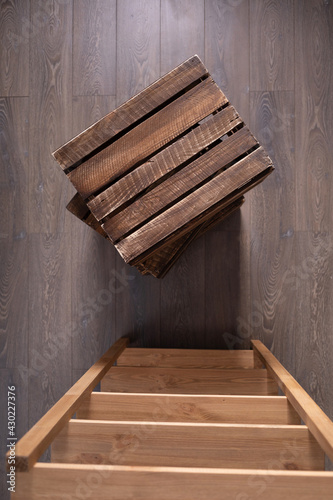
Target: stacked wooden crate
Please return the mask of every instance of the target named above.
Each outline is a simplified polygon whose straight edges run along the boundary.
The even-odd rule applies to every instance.
[[[244,200],[243,194],[260,182],[273,170],[272,163],[221,90],[217,86],[197,55],[186,61],[54,152],[54,156],[78,192],[66,208],[111,241],[125,261],[143,273],[163,277],[190,242],[240,207]]]

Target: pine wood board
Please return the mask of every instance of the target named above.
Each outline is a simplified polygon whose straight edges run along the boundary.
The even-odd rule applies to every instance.
[[[221,490],[224,500],[233,500],[238,497],[253,496],[259,500],[284,500],[288,498],[295,500],[330,500],[333,487],[333,473],[318,471],[288,471],[260,469],[243,470],[215,468],[137,467],[130,466],[57,464],[41,464],[36,465],[30,473],[17,473],[16,500],[44,500],[46,490],[49,500],[57,500],[61,497],[73,500],[79,495],[92,491],[96,499],[103,500],[122,500],[126,498],[136,498],[139,494],[146,500],[201,500],[206,497],[212,500],[221,500]]]
[[[129,346],[120,356],[117,361],[117,366],[143,367],[184,368],[220,369],[243,368],[254,368],[253,350],[235,350],[231,351],[225,350],[181,349],[136,348]]]
[[[251,341],[255,356],[259,358],[276,381],[281,389],[285,394],[290,402],[298,413],[329,458],[333,461],[333,423],[315,402],[298,383],[267,348],[258,340]]]
[[[173,368],[138,367],[119,367],[115,366],[104,376],[101,382],[101,390],[115,392],[143,392],[181,394],[202,394],[257,395],[277,395],[278,391],[276,382],[268,376],[266,370],[258,369],[209,369]]]
[[[296,425],[301,423],[300,418],[285,396],[230,396],[225,395],[217,396],[177,394],[177,395],[122,393],[97,392],[92,394],[82,402],[76,413],[77,419],[132,421],[172,422],[225,423],[268,424]]]
[[[143,466],[210,467],[255,469],[268,467],[283,470],[324,470],[324,454],[316,441],[305,426],[297,426],[241,424],[138,422],[125,422],[75,419],[70,421],[56,437],[52,444],[52,461],[60,463],[83,463]]]

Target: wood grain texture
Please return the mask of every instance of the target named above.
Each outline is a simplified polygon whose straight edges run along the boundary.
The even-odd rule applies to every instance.
[[[98,0],[91,2],[88,0],[74,0],[73,9],[73,95],[115,95],[116,86],[116,0]]]
[[[217,348],[247,348],[250,341],[235,336],[238,318],[248,314],[251,307],[250,292],[250,266],[248,256],[250,252],[251,210],[251,200],[256,197],[256,190],[248,193],[240,212],[236,213],[206,235],[205,260],[205,346],[213,345]],[[250,80],[249,8],[250,0],[235,1],[205,0],[205,62],[214,79],[235,107],[246,124],[250,124],[249,100]]]
[[[269,397],[241,396],[215,396],[169,395],[110,393],[95,393],[83,401],[76,414],[78,419],[130,421],[173,422],[188,422],[266,424],[300,424],[300,418],[285,397],[273,396]]]
[[[28,298],[26,292],[28,285],[28,250],[29,244],[27,206],[29,202],[27,186],[29,171],[28,151],[29,147],[29,103],[27,98],[0,98],[0,147],[1,151],[0,160],[0,204],[1,210],[0,249],[0,259],[1,263],[0,276],[0,368],[28,367]]]
[[[204,3],[200,0],[161,0],[161,73],[169,71],[183,60],[195,53],[203,59],[204,53]]]
[[[130,0],[123,0],[117,3],[117,104],[119,105],[158,79],[160,75],[160,0],[151,0],[147,2],[143,0],[138,0],[134,2]]]
[[[253,352],[249,350],[227,351],[192,349],[169,349],[135,348],[127,348],[118,360],[117,366],[175,367],[176,368],[221,368],[225,369],[234,368],[253,368]]]
[[[205,0],[205,62],[213,78],[226,95],[231,103],[235,106],[245,123],[249,123],[249,69],[250,58],[249,35],[249,0],[243,0],[239,2],[214,0]]]
[[[226,197],[226,198],[219,201],[196,217],[177,229],[174,233],[170,232],[170,234],[163,239],[162,243],[158,245],[159,249],[175,241],[180,237],[206,222],[208,223],[224,210],[232,204],[236,204],[242,198],[244,193],[251,189],[260,183],[272,172],[273,168],[270,166],[264,170],[253,178],[252,177],[251,182],[245,185],[240,189],[235,191]],[[133,259],[130,263],[132,265],[136,265],[142,263],[154,253],[156,249],[155,244],[153,247]],[[149,225],[151,221],[149,221],[145,227],[148,226],[148,232],[152,229]],[[132,234],[136,235],[136,231]],[[156,235],[158,239],[160,237]],[[205,201],[208,202],[207,198]],[[117,245],[121,243],[120,241]]]
[[[278,0],[251,0],[250,5],[250,86],[251,90],[263,91],[284,90],[294,90],[294,56],[294,22],[294,2],[291,0],[282,1]]]
[[[195,344],[201,347],[204,328],[204,313],[202,306],[204,299],[204,273],[202,264],[205,254],[204,237],[193,242],[164,278],[161,285],[161,305],[160,328],[161,334],[159,347],[190,347]],[[187,0],[177,1],[161,0],[161,72],[167,71],[191,54],[196,52],[203,61],[205,47],[204,32],[204,2]]]
[[[269,158],[264,154],[263,150],[259,148],[238,162],[219,174],[182,200],[171,207],[125,238],[115,245],[117,249],[126,262],[131,262],[135,263],[134,259],[145,252],[165,238],[196,218],[221,202],[234,192],[238,195],[243,194],[249,182],[244,181],[242,188],[239,188],[239,178],[246,170],[247,177],[250,181],[270,168],[271,163]],[[108,232],[108,220],[102,227]],[[169,224],[172,219],[172,226]],[[181,211],[181,218],[179,215]]]
[[[167,75],[162,76],[160,65],[160,47],[161,38],[160,25],[160,2],[155,0],[148,2],[126,0],[118,3],[117,62],[117,106],[134,95],[136,90],[141,90],[149,83],[149,100],[145,91],[142,92],[143,99],[134,97],[131,101],[130,116],[137,116],[139,111],[141,117],[163,103],[175,93],[179,92],[208,72],[198,57],[191,57],[185,64],[180,66]],[[142,276],[134,269],[128,269],[127,272],[132,279],[128,282],[128,286],[116,298],[116,331],[129,334],[134,345],[140,346],[144,343],[153,346],[159,345],[160,339],[160,313],[161,309],[160,296],[160,282],[149,276]],[[125,270],[126,266],[121,258],[117,255],[116,266],[118,272]],[[126,102],[123,108],[128,109]],[[156,82],[150,83],[158,78]]]
[[[94,156],[68,174],[69,178],[79,193],[86,198],[124,174],[138,163],[143,161],[157,150],[171,141],[218,108],[226,103],[226,98],[211,79],[207,78],[203,81],[155,114],[138,125],[111,145]]]
[[[295,1],[295,26],[296,32],[295,47],[296,53],[306,54],[306,56],[296,58],[295,65],[296,79],[295,83],[297,91],[295,105],[297,120],[302,123],[302,127],[296,127],[296,162],[298,166],[296,174],[297,183],[300,187],[296,194],[297,214],[297,229],[301,231],[308,231],[317,233],[331,231],[332,223],[332,183],[330,166],[333,158],[333,150],[331,142],[332,130],[332,114],[333,91],[332,85],[333,71],[332,57],[333,41],[332,31],[333,13],[332,5],[323,1],[316,1],[305,4],[299,1]],[[308,240],[311,242],[311,232]]]
[[[259,340],[252,340],[252,346],[254,350],[266,367],[268,371],[274,378],[302,419],[309,429],[311,433],[331,460],[333,460],[333,423],[328,417],[303,389],[297,382],[265,346]]]
[[[78,491],[78,484],[72,480],[74,476],[81,485],[86,486],[88,478],[94,486],[94,493],[101,500],[116,500],[136,495],[139,490],[146,500],[201,500],[205,495],[212,500],[220,500],[222,489],[225,500],[231,500],[248,494],[255,495],[261,500],[267,496],[272,500],[283,500],[292,494],[293,500],[315,500],[319,497],[323,500],[331,500],[331,494],[333,483],[332,473],[327,472],[255,470],[214,469],[141,467],[90,465],[37,464],[31,474],[18,474],[17,491],[15,495],[18,500],[43,500],[46,485],[50,500],[57,500],[59,495],[66,494],[74,498]],[[254,476],[258,481],[253,481]]]
[[[296,198],[283,183],[285,175],[289,179],[286,169],[290,163],[287,155],[278,161],[276,171],[263,185],[266,189],[257,188],[246,195],[246,203],[242,209],[242,217],[232,216],[230,222],[226,221],[216,228],[219,236],[215,235],[209,243],[205,236],[206,245],[203,249],[199,241],[193,243],[179,261],[162,282],[162,291],[160,303],[160,282],[148,276],[141,278],[138,272],[125,266],[117,255],[117,272],[130,274],[133,278],[124,289],[116,295],[115,330],[106,329],[98,340],[106,345],[113,334],[131,333],[134,343],[148,347],[174,346],[202,347],[213,348],[221,345],[221,336],[224,331],[222,322],[223,316],[222,305],[219,304],[219,313],[212,314],[208,330],[203,325],[205,314],[212,313],[219,299],[221,288],[229,286],[234,272],[238,272],[226,262],[219,262],[219,272],[215,274],[215,281],[210,281],[213,267],[224,253],[222,245],[234,243],[234,249],[237,254],[235,238],[238,231],[243,232],[250,242],[251,232],[252,255],[251,260],[249,246],[241,239],[239,247],[239,264],[241,268],[239,272],[242,278],[242,289],[248,293],[249,281],[246,269],[251,266],[251,274],[259,291],[253,295],[252,308],[244,307],[243,313],[238,315],[245,320],[241,323],[236,322],[236,328],[240,325],[242,336],[236,337],[242,342],[234,347],[239,347],[249,340],[248,336],[252,331],[251,324],[259,324],[255,329],[255,334],[260,336],[289,367],[296,375],[298,380],[310,393],[329,416],[333,417],[332,403],[333,399],[330,383],[332,379],[332,360],[331,327],[332,323],[330,298],[332,294],[331,287],[331,258],[332,252],[329,245],[331,229],[331,190],[332,182],[330,168],[332,155],[331,148],[332,138],[331,124],[333,120],[330,116],[332,108],[332,39],[333,27],[332,2],[321,0],[311,2],[295,1],[295,31],[296,53],[295,84],[296,122],[286,129],[291,136],[295,127],[297,137],[295,171],[297,178]],[[264,46],[255,49],[243,40],[248,38],[249,28],[246,11],[251,1],[225,0],[216,2],[216,9],[210,11],[211,0],[206,0],[206,28],[205,37],[206,49],[204,55],[202,42],[197,46],[198,39],[202,40],[198,27],[202,30],[203,17],[190,21],[191,28],[187,28],[188,20],[183,31],[181,21],[174,27],[172,19],[160,40],[159,34],[150,39],[150,33],[155,32],[156,25],[149,16],[146,24],[143,19],[148,12],[150,2],[141,3],[136,0],[128,8],[139,4],[136,15],[142,18],[149,43],[149,63],[145,64],[144,49],[141,56],[137,47],[143,47],[144,43],[131,38],[130,30],[126,30],[123,25],[131,23],[131,32],[135,23],[124,13],[117,25],[117,32],[126,31],[128,54],[138,51],[136,57],[129,56],[128,63],[118,64],[117,78],[123,82],[129,82],[127,89],[128,95],[121,98],[131,97],[141,80],[143,86],[159,72],[159,50],[153,48],[163,46],[163,54],[167,56],[168,50],[172,51],[180,63],[183,59],[182,49],[188,50],[189,57],[195,52],[205,56],[205,63],[218,84],[225,85],[226,94],[249,125],[249,111],[244,110],[242,88],[245,78],[246,68],[253,59],[263,53]],[[34,151],[35,159],[29,163],[30,177],[38,180],[42,174],[50,180],[47,168],[49,157],[49,144],[54,142],[53,147],[57,147],[82,129],[73,130],[67,118],[72,114],[70,103],[65,106],[54,103],[54,108],[60,112],[55,114],[51,108],[44,111],[45,95],[49,90],[43,84],[49,76],[56,88],[61,89],[62,95],[72,93],[71,76],[72,69],[68,62],[68,58],[72,59],[72,51],[66,41],[66,51],[61,44],[72,36],[71,30],[72,20],[64,21],[60,20],[60,26],[66,26],[55,44],[60,57],[54,59],[57,63],[50,65],[44,51],[50,52],[49,43],[45,38],[43,28],[37,25],[40,21],[51,34],[57,25],[51,13],[39,17],[38,11],[43,3],[43,9],[65,4],[63,0],[56,2],[30,2],[33,7],[30,18],[36,27],[33,31],[34,35],[11,51],[10,65],[15,62],[15,70],[23,76],[12,85],[25,88],[31,79],[30,90],[33,94],[33,99],[29,100],[28,112],[20,100],[15,113],[16,128],[25,127],[26,113],[30,114],[30,127],[34,127],[30,135],[30,154]],[[142,493],[145,498],[157,498],[162,495],[169,500],[174,497],[178,500],[192,500],[207,497],[220,500],[222,490],[226,500],[234,500],[237,495],[244,496],[244,492],[251,496],[260,498],[259,489],[266,485],[266,490],[261,493],[262,499],[283,500],[293,495],[296,500],[319,500],[331,500],[332,485],[329,478],[318,482],[318,476],[308,472],[287,471],[280,474],[255,471],[258,478],[250,487],[248,482],[254,472],[235,472],[231,478],[228,470],[228,484],[224,475],[221,480],[222,471],[218,470],[213,474],[207,470],[191,472],[179,471],[176,477],[168,471],[159,476],[152,476],[147,480],[150,471],[138,472],[115,473],[112,466],[98,466],[110,472],[110,480],[104,477],[101,486],[93,490],[93,496],[110,499],[114,495],[117,499],[136,495],[139,488],[147,488]],[[17,192],[17,202],[19,206],[26,206],[25,216],[31,211],[33,219],[39,209],[42,213],[39,219],[45,221],[45,213],[53,212],[55,219],[62,219],[54,230],[59,231],[63,228],[62,217],[66,217],[70,223],[72,232],[74,223],[90,236],[92,231],[69,214],[62,210],[72,195],[65,178],[60,172],[55,184],[60,190],[65,188],[62,199],[52,203],[47,209],[37,202],[38,191],[26,201],[23,185]],[[77,485],[73,477],[87,481],[96,471],[89,466],[84,471],[81,465],[79,470],[60,472],[60,477],[52,470],[45,478],[50,498],[57,500],[66,492],[60,488],[73,488],[69,491],[75,498]],[[297,204],[295,228],[301,232],[283,240],[293,240],[295,262],[289,249],[280,247],[276,239],[271,236],[280,234],[280,224],[287,230],[289,226],[273,215],[274,209],[269,208],[269,200],[271,193],[274,207],[280,206],[283,214],[288,214],[289,208]],[[52,390],[55,398],[67,389],[61,374],[67,369],[68,358],[57,354],[57,360],[54,364],[54,379],[49,383],[45,374],[40,371],[40,379],[31,377],[30,384],[35,385],[35,380],[41,389],[44,398],[49,398]],[[9,322],[13,325],[21,315],[23,304],[35,301],[34,297],[40,293],[40,281],[38,277],[35,281],[30,280],[30,286],[19,286],[20,293],[12,304]],[[79,295],[78,282],[82,279],[73,271],[70,285],[69,280],[69,268],[66,272],[58,271],[50,285],[65,291],[67,298],[72,287]],[[77,258],[86,260],[89,267],[89,258],[100,259],[100,273],[110,271],[108,260],[102,260],[93,253],[99,250],[92,239],[85,240],[85,246],[79,247]],[[297,314],[294,321],[295,348],[291,348],[289,341],[284,334],[288,321],[291,317],[289,302],[291,292],[296,294]],[[39,499],[35,493],[31,493],[33,500],[41,500],[46,495],[41,490],[40,478],[28,475],[24,477],[30,484],[19,493],[23,499],[27,500],[32,480],[38,490]],[[28,394],[25,384],[20,375],[16,382],[21,405],[20,415],[27,414],[26,401]],[[265,98],[266,115],[273,114],[282,107],[283,114],[289,111],[274,92],[275,100],[274,108],[269,110],[274,100]],[[280,296],[278,289],[283,283],[279,276],[284,266],[289,272],[285,276],[281,298],[286,294],[286,300],[273,312],[275,299]],[[7,230],[8,206],[1,203],[3,217],[1,234],[8,234],[8,240],[13,239],[16,245],[17,239]],[[91,332],[88,325],[78,350],[81,354],[88,345],[87,351],[92,345]],[[284,5],[289,3],[280,2],[278,25],[289,27],[291,21],[284,13]],[[244,213],[253,202],[257,208],[253,212],[255,224],[252,229],[245,220]],[[288,46],[293,54],[294,33],[279,30],[283,35],[282,44]],[[63,321],[64,310],[58,306],[55,320],[50,322],[51,333],[55,339],[55,325]],[[14,362],[23,358],[21,352],[21,343],[12,344],[10,359]],[[10,270],[23,272],[20,262],[24,255],[23,251],[17,257],[13,255]],[[255,71],[266,79],[268,67],[262,56]],[[27,359],[31,367],[35,366],[34,356],[37,340],[32,344]],[[30,32],[29,24],[17,25],[15,17],[15,24],[19,29],[14,32],[19,35]],[[36,261],[43,258],[43,252],[41,247],[34,245],[32,252],[36,252]],[[52,129],[52,138],[57,134],[57,139],[45,138],[44,130],[46,126]],[[70,254],[72,242],[67,236],[63,251]],[[272,149],[276,151],[274,140],[280,143],[281,134],[274,131]],[[142,109],[137,102],[131,112],[136,118]],[[19,143],[16,137],[10,149],[10,154],[14,155]],[[267,291],[266,300],[269,307],[262,308],[263,290]],[[284,68],[283,59],[278,56],[276,60],[276,67]],[[92,142],[82,139],[83,144],[96,147],[96,136]],[[211,287],[210,295],[203,296],[202,291],[210,283]],[[11,244],[2,239],[0,247],[8,250]],[[260,28],[261,32],[270,29],[266,19]],[[29,44],[35,55],[28,60],[27,53]],[[35,334],[34,329],[24,328],[26,336]],[[260,140],[258,129],[254,130],[254,121],[249,127]],[[2,281],[1,286],[6,296],[8,289],[6,282]],[[7,487],[4,483],[5,476],[1,474],[0,481],[7,494]],[[0,5],[10,6],[19,4],[8,0]],[[52,176],[60,168],[53,162]],[[264,211],[267,215],[262,220],[257,210]],[[94,263],[88,270],[92,275],[95,271],[96,267]],[[26,8],[29,2],[19,2],[21,9]],[[43,200],[49,204],[49,195],[44,192]],[[34,310],[29,314],[39,313],[41,308],[33,306]],[[255,7],[260,5],[267,6],[267,2],[254,2]],[[287,152],[289,142],[283,142],[282,148]],[[33,116],[36,123],[40,120],[40,128],[36,128],[32,120]],[[4,417],[5,404],[0,404],[2,410],[0,417]],[[43,345],[44,337],[38,335],[39,345]],[[320,252],[321,240],[328,244]],[[5,421],[1,419],[0,428],[5,429]],[[229,6],[233,9],[234,14],[225,11]],[[135,60],[141,60],[142,64],[130,64]],[[229,231],[225,237],[221,234],[225,228]],[[54,266],[54,260],[48,260],[48,266]],[[40,70],[44,60],[47,70]],[[273,187],[273,177],[280,180]],[[298,291],[292,291],[297,280]],[[74,118],[77,113],[74,102],[73,108]],[[172,68],[178,61],[169,61]],[[88,360],[89,352],[86,353],[84,366]],[[21,61],[20,67],[16,66],[17,58]],[[85,100],[85,106],[91,106],[90,101]],[[1,200],[5,200],[5,194],[2,190]],[[134,485],[129,483],[129,477],[133,478]],[[233,293],[234,300],[238,300],[237,293]],[[122,0],[118,4],[118,13],[121,8]],[[271,265],[267,265],[269,258],[273,259]],[[277,193],[282,196],[281,201],[276,197]],[[220,52],[214,50],[218,43]],[[39,230],[39,226],[34,225],[33,230]],[[303,260],[314,257],[315,261]],[[7,380],[2,378],[4,388]],[[227,498],[229,487],[231,499]],[[263,115],[256,107],[254,111]],[[7,165],[6,157],[1,160]],[[189,0],[189,7],[195,3]],[[84,291],[89,299],[88,289]],[[295,70],[290,66],[290,74]],[[37,316],[35,324],[39,328]],[[284,191],[288,193],[287,197],[283,195]],[[118,88],[119,95],[123,90]],[[29,275],[35,272],[32,268]],[[211,303],[212,296],[216,301]],[[257,245],[259,240],[261,251]],[[203,9],[203,3],[198,12]],[[261,97],[257,102],[263,102]],[[277,253],[276,261],[274,249]],[[230,318],[226,312],[226,319]],[[213,17],[208,19],[212,12]],[[92,321],[91,328],[95,327]],[[209,276],[206,269],[210,270]],[[31,406],[33,411],[34,401]],[[63,266],[59,265],[58,270]]]
[[[244,349],[249,348],[249,338],[238,334],[238,327],[240,318],[247,314],[250,306],[249,290],[248,286],[249,272],[247,264],[246,253],[250,246],[250,238],[242,228],[243,218],[240,212],[233,216],[234,231],[225,230],[223,223],[210,231],[206,234],[205,291],[205,346],[213,345],[217,349]],[[249,202],[246,200],[244,205]],[[217,247],[219,251],[215,252]]]
[[[53,155],[63,169],[66,169],[70,167],[83,157],[88,155],[118,134],[129,127],[162,104],[176,93],[185,89],[195,81],[207,74],[207,70],[198,57],[192,57],[160,79],[153,83],[148,88],[136,95],[118,109],[108,114],[94,126],[84,131],[54,152]],[[173,82],[171,86],[170,81]],[[127,67],[125,66],[122,71]]]
[[[188,160],[228,132],[241,123],[235,110],[230,105],[228,107],[215,115],[210,117],[201,125],[195,128],[178,140],[149,159],[149,161],[143,164],[117,181],[108,188],[87,203],[99,221],[118,207],[130,200],[177,167]]]
[[[18,0],[9,0],[0,3],[0,59],[1,63],[0,80],[0,96],[29,96],[29,37],[35,33],[37,28],[33,24],[29,26],[30,20],[30,2],[21,2]],[[45,8],[41,3],[40,9],[42,12]]]
[[[119,355],[126,347],[129,339],[121,338],[81,377],[79,381],[70,388],[65,395],[56,402],[52,407],[38,422],[35,426],[16,443],[16,471],[29,471],[54,439],[58,433],[73,415],[83,399],[88,396],[107,371],[114,363]]]
[[[49,21],[40,23],[38,34],[30,38],[30,58],[33,69],[30,75],[30,134],[29,139],[30,143],[29,162],[30,169],[29,182],[29,197],[31,201],[29,209],[29,228],[31,233],[50,233],[57,234],[66,231],[65,207],[69,199],[69,184],[52,159],[51,152],[71,135],[72,125],[72,15],[72,1],[48,3],[49,15]],[[40,15],[40,3],[31,2],[31,18]]]
[[[299,327],[295,335],[295,376],[302,386],[326,414],[332,419],[333,415],[333,390],[331,382],[333,374],[332,358],[333,340],[330,334],[332,322],[332,305],[331,301],[332,293],[332,238],[331,233],[326,235],[307,232],[298,232],[296,240],[296,251],[299,261],[297,268],[295,292],[296,298],[296,320]]]
[[[71,385],[71,349],[69,333],[71,328],[71,299],[70,294],[71,254],[67,245],[70,240],[70,227],[65,216],[65,207],[69,197],[69,186],[61,172],[56,169],[50,152],[70,135],[72,127],[72,105],[71,101],[72,77],[72,2],[55,2],[47,4],[48,16],[42,18],[48,21],[39,22],[38,33],[30,38],[30,63],[34,70],[30,72],[29,175],[29,250],[28,254],[29,264],[29,366],[28,378],[29,382],[29,426],[34,425]],[[31,2],[31,19],[37,19],[41,12],[40,3]],[[65,364],[58,374],[59,356]],[[42,460],[50,459],[48,452]]]
[[[265,185],[256,187],[257,196],[252,199],[251,212],[251,282],[252,306],[238,322],[238,335],[246,339],[253,338],[263,339],[277,356],[283,355],[282,363],[294,375],[294,362],[295,338],[298,327],[295,321],[295,277],[296,273],[295,262],[295,199],[297,190],[295,175],[295,135],[294,96],[293,92],[279,92],[254,92],[250,94],[251,108],[251,129],[272,159],[276,168],[272,176],[266,180]]]
[[[222,371],[218,369],[208,369],[202,370],[198,369],[182,368],[126,367],[113,367],[105,376],[101,383],[101,390],[115,392],[141,392],[164,393],[178,394],[182,393],[187,394],[209,394],[244,395],[277,395],[277,385],[272,379],[268,377],[266,370],[245,369],[227,369]]]
[[[72,337],[73,348],[72,369],[88,369],[108,348],[110,344],[116,340],[117,336],[115,330],[115,303],[116,291],[127,282],[121,283],[115,272],[115,251],[111,244],[90,228],[88,228],[69,214],[67,216],[71,221],[72,226],[71,237],[71,254],[72,258],[71,277],[72,303],[71,316],[74,333]],[[73,99],[73,133],[76,134],[108,113],[115,107],[115,98],[111,96],[81,96]],[[99,231],[103,231],[91,214],[84,222],[91,224],[93,228],[98,227]],[[101,263],[106,263],[105,268]]]
[[[310,470],[323,470],[324,454],[305,426],[280,426],[258,425],[178,423],[140,422],[130,423],[106,421],[88,421],[75,419],[70,421],[55,439],[52,445],[52,461],[60,463],[90,463],[141,466],[209,467],[258,469],[267,467],[267,463],[274,462],[275,469]],[[292,447],[294,458],[283,456],[283,452]]]
[[[73,335],[71,319],[71,298],[69,293],[71,282],[71,253],[67,251],[65,243],[70,233],[64,233],[60,235],[31,234],[29,238],[29,289],[35,291],[29,299],[29,363],[27,373],[29,388],[29,427],[33,426],[56,402],[71,385],[71,364],[72,360],[71,335]],[[60,358],[64,364],[58,372]],[[44,458],[44,461],[50,459],[48,453]]]
[[[158,214],[166,210],[171,205],[176,204],[178,200],[185,201],[186,195],[197,191],[203,183],[207,181],[237,158],[248,151],[258,143],[245,127],[221,142],[201,156],[172,175],[163,182],[150,190],[116,215],[107,220],[103,225],[103,227],[113,242],[117,242],[121,238],[125,237],[137,227]],[[244,181],[243,178],[238,181],[241,186]]]

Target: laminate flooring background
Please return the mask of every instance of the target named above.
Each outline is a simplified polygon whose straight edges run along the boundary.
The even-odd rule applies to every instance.
[[[3,459],[6,443],[7,385],[17,386],[17,436],[21,437],[119,336],[129,335],[134,346],[225,349],[249,348],[251,337],[262,340],[332,419],[333,415],[333,69],[333,3],[329,0],[0,0],[0,135],[1,153],[0,304],[1,498],[7,498]],[[168,71],[197,52],[213,76],[273,160],[277,170],[247,196],[242,210],[195,242],[162,281],[142,275],[122,262],[113,246],[64,209],[75,191],[51,155],[52,151]]]

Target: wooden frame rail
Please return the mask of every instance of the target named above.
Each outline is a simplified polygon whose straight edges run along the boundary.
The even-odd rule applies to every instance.
[[[16,448],[16,472],[25,472],[29,471],[48,447],[56,436],[77,410],[84,398],[90,394],[94,388],[101,380],[127,346],[129,341],[127,338],[121,338],[115,342],[107,352],[76,382],[66,393],[17,443]]]
[[[266,347],[258,340],[252,340],[251,343],[254,351],[254,355],[257,360],[262,363],[275,379],[280,388],[288,399],[328,457],[333,461],[333,423],[328,417],[299,384]]]

